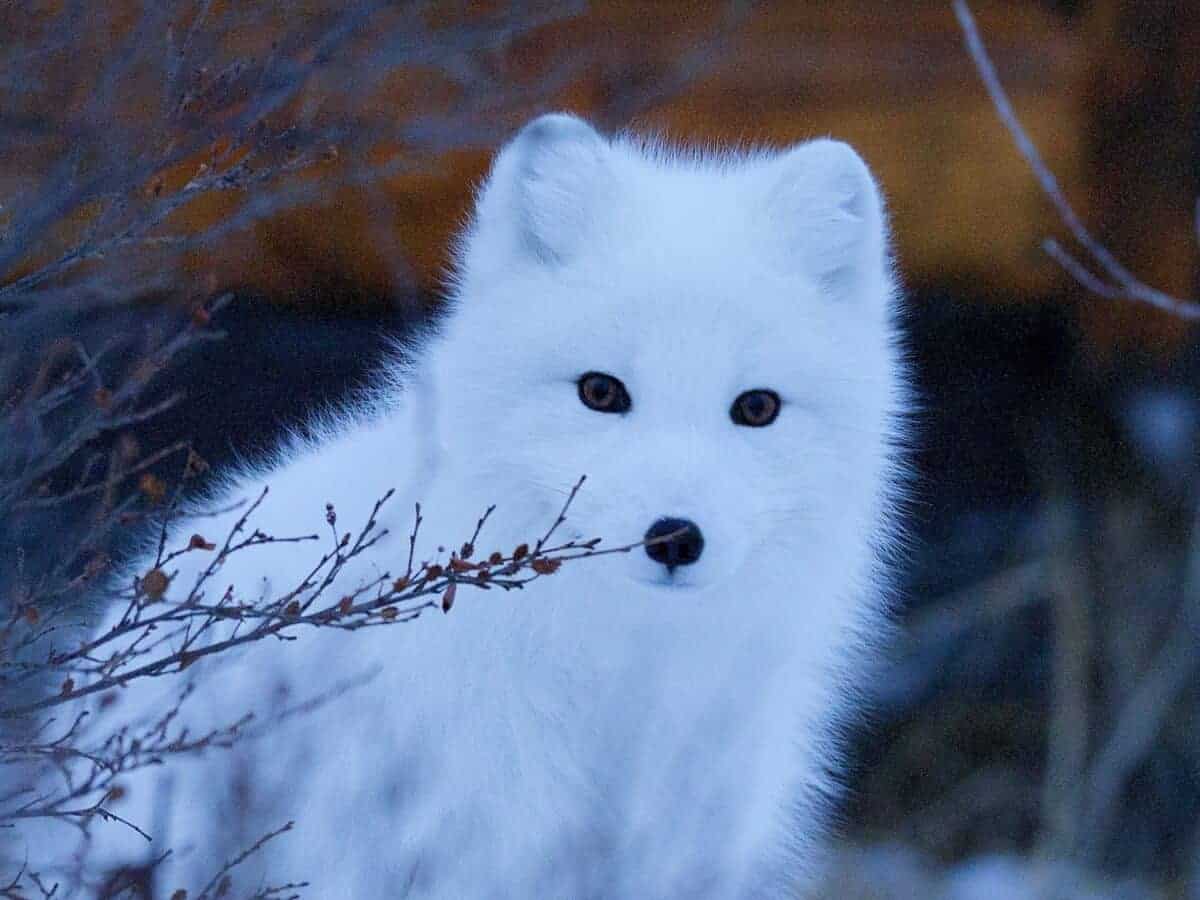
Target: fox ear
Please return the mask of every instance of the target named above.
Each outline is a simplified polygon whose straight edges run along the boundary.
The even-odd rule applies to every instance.
[[[589,124],[574,116],[560,113],[543,115],[525,126],[504,150],[492,179],[512,178],[510,198],[521,230],[521,244],[541,260],[561,262],[570,257],[585,238],[594,219],[607,175],[607,143]]]
[[[843,297],[877,290],[887,265],[885,221],[881,195],[864,161],[848,144],[824,139],[798,145],[782,155],[775,163],[777,174],[768,200],[773,228],[782,240],[789,265],[817,278],[830,292]]]

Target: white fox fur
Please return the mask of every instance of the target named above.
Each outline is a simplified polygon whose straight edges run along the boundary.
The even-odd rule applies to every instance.
[[[630,137],[604,138],[575,116],[549,114],[530,123],[500,152],[459,245],[445,317],[392,376],[372,414],[349,417],[323,439],[281,452],[277,466],[233,479],[223,496],[247,498],[271,489],[252,525],[279,536],[324,531],[325,502],[335,503],[341,528],[356,529],[385,490],[399,488],[379,522],[391,532],[340,584],[403,570],[414,500],[427,514],[416,554],[426,560],[466,539],[485,506],[498,505],[477,546],[506,551],[545,532],[580,475],[588,477],[559,534],[613,545],[637,541],[662,516],[693,520],[704,535],[698,562],[669,571],[643,551],[574,562],[516,594],[461,588],[451,613],[354,633],[310,629],[292,643],[266,642],[170,679],[133,683],[107,718],[145,717],[197,672],[198,691],[183,710],[192,733],[313,694],[374,668],[374,679],[252,741],[132,775],[118,812],[156,834],[153,848],[120,824],[94,824],[99,858],[115,865],[176,848],[156,877],[160,894],[203,884],[225,859],[289,818],[297,826],[233,872],[238,897],[265,883],[305,879],[316,898],[747,898],[795,896],[817,862],[843,726],[858,706],[853,688],[886,626],[886,591],[902,470],[898,442],[909,400],[894,319],[897,293],[881,196],[863,161],[845,144],[822,139],[777,152],[700,154]],[[318,554],[309,544],[274,544],[232,556],[211,587],[258,599],[295,587]],[[607,415],[581,404],[576,382],[587,371],[619,377],[632,400],[628,413]],[[729,408],[749,389],[772,389],[783,402],[777,420],[764,428],[735,424]],[[241,511],[178,524],[175,539],[224,534]],[[211,557],[197,551],[180,557],[170,591],[184,590]],[[59,853],[75,839],[65,830],[53,833]]]

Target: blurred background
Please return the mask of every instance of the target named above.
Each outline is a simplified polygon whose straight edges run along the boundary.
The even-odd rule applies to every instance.
[[[608,129],[658,130],[681,142],[745,146],[829,135],[854,143],[877,173],[888,197],[908,299],[905,324],[923,402],[902,633],[874,688],[874,713],[856,736],[828,897],[1200,898],[1200,531],[1196,530],[1200,355],[1187,317],[1092,294],[1041,250],[1044,238],[1071,239],[983,89],[949,0],[790,2],[419,3],[306,0],[288,5],[192,0],[155,4],[60,0],[0,6],[0,603],[6,616],[32,601],[70,604],[121,557],[141,517],[188,475],[263,453],[314,410],[352,395],[386,347],[436,310],[451,239],[496,146],[534,113],[569,108]],[[1168,0],[974,0],[971,7],[1015,110],[1085,224],[1142,281],[1182,299],[1199,293],[1200,4]]]

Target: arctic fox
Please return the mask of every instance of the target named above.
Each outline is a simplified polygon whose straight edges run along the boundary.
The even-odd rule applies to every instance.
[[[118,824],[93,827],[101,859],[115,864],[175,851],[156,871],[159,892],[204,883],[226,859],[283,820],[297,825],[232,872],[238,896],[279,881],[306,880],[319,898],[749,898],[795,896],[813,872],[855,682],[885,626],[908,393],[894,319],[897,293],[881,196],[864,162],[845,144],[822,139],[778,151],[707,154],[630,136],[604,137],[579,118],[557,113],[533,120],[499,153],[457,250],[445,317],[416,350],[379,414],[281,454],[278,466],[234,479],[226,494],[241,498],[271,487],[252,524],[275,535],[322,530],[328,500],[342,522],[362,522],[387,488],[399,489],[379,518],[390,534],[340,577],[346,584],[374,577],[406,555],[414,500],[425,511],[417,558],[438,558],[438,541],[462,541],[486,505],[497,504],[479,539],[480,550],[507,549],[544,531],[581,475],[588,476],[559,531],[567,539],[646,544],[628,553],[575,561],[519,593],[460,589],[451,614],[350,634],[318,628],[290,643],[262,642],[214,668],[184,709],[193,734],[288,697],[317,693],[375,667],[374,679],[230,749],[131,775],[119,813],[155,833],[154,847]],[[218,581],[253,599],[299,584],[314,558],[307,544],[270,544],[230,558]],[[114,711],[131,718],[153,712],[164,687],[160,679],[126,689]],[[241,511],[178,525],[177,535],[225,533]],[[194,579],[205,553],[180,556],[169,591]]]

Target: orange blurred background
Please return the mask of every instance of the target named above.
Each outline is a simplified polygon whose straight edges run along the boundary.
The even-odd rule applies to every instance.
[[[341,183],[338,171],[364,163],[360,155],[342,152],[305,177],[328,180],[313,199],[191,254],[186,270],[204,289],[247,288],[291,304],[352,304],[399,294],[398,279],[423,292],[438,287],[449,246],[495,144],[530,115],[555,107],[590,116],[602,126],[660,129],[682,141],[753,144],[831,135],[854,143],[876,170],[890,199],[902,270],[911,286],[962,288],[965,295],[1005,302],[1069,298],[1080,293],[1038,247],[1045,236],[1063,236],[1063,229],[991,106],[968,55],[948,0],[896,3],[853,0],[739,6],[702,0],[645,3],[609,0],[574,13],[551,4],[545,25],[492,40],[468,61],[507,85],[550,85],[521,100],[489,106],[489,97],[463,97],[432,38],[426,63],[410,59],[379,78],[357,79],[362,61],[383,36],[411,27],[409,8],[377,12],[362,37],[348,43],[279,115],[338,117],[383,136],[365,152],[374,161],[412,155],[404,139],[405,124],[466,106],[490,124],[492,139],[424,155],[390,175],[353,186]],[[1020,117],[1085,220],[1145,282],[1176,295],[1191,295],[1197,285],[1197,237],[1193,218],[1199,138],[1193,116],[1200,82],[1200,4],[1099,0],[1055,3],[1030,0],[978,0],[971,6]],[[1131,305],[1094,302],[1080,312],[1084,330],[1101,356],[1130,343],[1166,353],[1180,340],[1184,323]],[[134,3],[119,2],[92,54],[80,50],[60,73],[65,117],[88,95],[110,51],[137,19]],[[318,21],[340,8],[333,0],[308,0],[268,14],[264,24],[225,35],[222,53],[261,58],[297,20]],[[428,36],[490,20],[504,4],[466,2],[418,6]],[[152,130],[158,81],[133,77],[121,93],[116,115]],[[242,201],[217,191],[191,202],[172,222],[185,231],[209,227]],[[39,161],[18,156],[0,164],[0,185],[16,182]],[[183,184],[203,161],[202,155],[157,176],[158,183]],[[224,4],[216,2],[209,19],[219,18]]]

